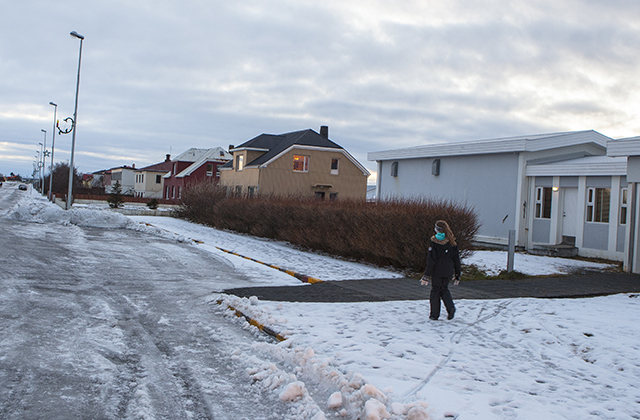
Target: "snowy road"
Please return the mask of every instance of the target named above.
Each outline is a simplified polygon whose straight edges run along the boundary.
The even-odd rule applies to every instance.
[[[236,419],[285,418],[287,408],[276,396],[253,389],[244,365],[231,354],[250,348],[258,338],[252,333],[239,328],[210,305],[212,289],[219,278],[243,284],[247,281],[235,272],[230,264],[195,247],[125,229],[82,228],[72,225],[28,223],[3,219],[0,223],[0,248],[2,252],[0,277],[0,419],[112,419],[116,418],[193,419]],[[0,193],[0,215],[23,193],[5,187]]]

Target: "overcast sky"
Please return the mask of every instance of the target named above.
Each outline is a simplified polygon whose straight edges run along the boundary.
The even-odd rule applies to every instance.
[[[75,164],[82,173],[133,163],[140,167],[162,161],[168,152],[175,156],[191,147],[206,148],[241,143],[263,133],[275,134],[328,125],[330,137],[375,173],[375,162],[366,161],[368,152],[432,143],[471,140],[562,131],[594,129],[614,139],[640,135],[640,2],[636,0],[490,0],[486,1],[334,0],[164,1],[23,0],[3,2],[0,29],[0,173],[32,174],[36,153],[47,129],[47,145],[50,150],[54,108],[48,102],[57,102],[59,119],[73,115],[79,41],[68,36],[72,30],[84,35],[76,142]],[[69,160],[71,134],[56,137],[55,162]]]

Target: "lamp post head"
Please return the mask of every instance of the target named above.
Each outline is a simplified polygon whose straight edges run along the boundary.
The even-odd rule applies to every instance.
[[[47,133],[46,132],[46,130],[42,129],[41,128],[41,132]]]
[[[79,38],[77,39],[83,40],[84,38],[85,37],[81,35],[76,32],[77,31],[74,31],[70,32],[70,35],[75,38]]]
[[[57,104],[53,102],[49,102],[50,105],[57,107]]]

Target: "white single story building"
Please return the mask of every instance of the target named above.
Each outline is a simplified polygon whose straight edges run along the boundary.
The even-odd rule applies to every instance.
[[[626,233],[624,241],[624,270],[636,273],[640,273],[640,195],[639,187],[640,183],[640,137],[633,137],[622,139],[609,141],[608,146],[607,155],[613,157],[626,160],[626,180],[625,214],[628,219]]]
[[[577,255],[624,261],[628,233],[627,224],[630,220],[629,193],[627,186],[627,155],[621,152],[617,155],[607,154],[607,146],[617,142],[593,130],[462,142],[435,144],[369,153],[368,159],[377,161],[377,199],[430,197],[450,200],[474,207],[481,224],[476,240],[481,243],[503,245],[508,243],[509,230],[516,230],[516,246],[532,252],[561,255]],[[637,138],[637,155],[640,162],[640,138]]]

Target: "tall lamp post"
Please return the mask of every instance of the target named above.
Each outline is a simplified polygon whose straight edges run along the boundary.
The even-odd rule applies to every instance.
[[[43,153],[41,157],[42,161],[42,172],[41,176],[42,178],[42,182],[41,189],[42,187],[41,194],[44,195],[45,193],[44,187],[45,175],[45,160],[47,152],[46,145],[46,135],[47,131],[43,129],[40,130],[44,133],[44,140]]]
[[[38,142],[41,147],[41,149],[42,150],[38,151],[38,160],[37,165],[39,173],[38,174],[38,180],[39,188],[42,188],[42,169],[43,149],[43,143]]]
[[[80,35],[75,30],[70,33],[72,37],[80,40],[79,54],[77,78],[74,113],[74,127],[72,135],[72,141],[70,161],[68,191],[66,205],[67,210],[71,210],[72,200],[73,179],[74,167],[74,158],[75,140],[77,128],[77,117],[78,97],[80,78],[80,73],[82,50],[84,36]]]
[[[49,189],[48,198],[50,201],[53,199],[52,190],[53,169],[54,159],[55,136],[56,126],[57,108],[57,104],[52,102],[48,103],[54,107],[53,131],[52,140],[51,160],[50,171],[50,176]]]

